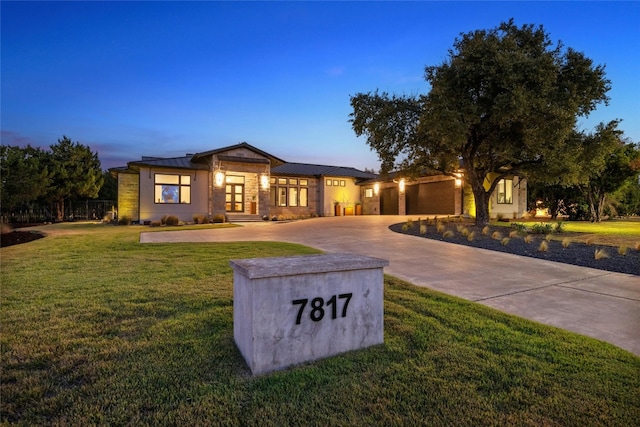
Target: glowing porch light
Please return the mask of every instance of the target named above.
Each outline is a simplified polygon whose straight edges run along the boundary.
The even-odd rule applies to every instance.
[[[377,195],[379,194],[380,187],[379,183],[376,182],[374,185],[373,190],[374,190],[374,194]]]
[[[261,188],[264,190],[268,190],[269,188],[269,176],[266,174],[262,174],[260,178]]]
[[[214,182],[215,186],[220,187],[222,187],[224,183],[225,179],[225,175],[223,171],[219,170],[215,172],[214,177]]]
[[[455,181],[455,187],[457,188],[461,187],[462,183],[462,180],[458,178],[456,178]]]
[[[405,180],[403,179],[402,178],[399,182],[399,191],[402,193],[404,193],[405,189]]]

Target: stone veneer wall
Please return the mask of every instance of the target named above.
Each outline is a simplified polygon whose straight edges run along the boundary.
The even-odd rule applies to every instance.
[[[118,218],[128,217],[133,221],[139,221],[139,174],[121,173],[118,174]]]

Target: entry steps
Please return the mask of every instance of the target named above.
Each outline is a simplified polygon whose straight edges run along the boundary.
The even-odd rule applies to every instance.
[[[241,222],[262,222],[263,220],[261,216],[260,215],[242,214],[227,214],[227,221],[232,223]]]

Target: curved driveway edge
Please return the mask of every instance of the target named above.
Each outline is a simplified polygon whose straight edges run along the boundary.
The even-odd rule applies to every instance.
[[[609,342],[640,356],[640,277],[524,257],[395,233],[388,229],[389,225],[404,221],[409,217],[393,216],[349,216],[320,218],[284,223],[280,222],[244,223],[242,227],[230,228],[141,233],[140,243],[260,241],[280,241],[303,244],[328,252],[348,252],[386,259],[391,263],[384,272],[419,286],[426,287],[492,307],[505,312]]]

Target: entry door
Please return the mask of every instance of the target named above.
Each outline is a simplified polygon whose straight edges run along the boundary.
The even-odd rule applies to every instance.
[[[244,184],[226,184],[226,212],[244,212]]]

